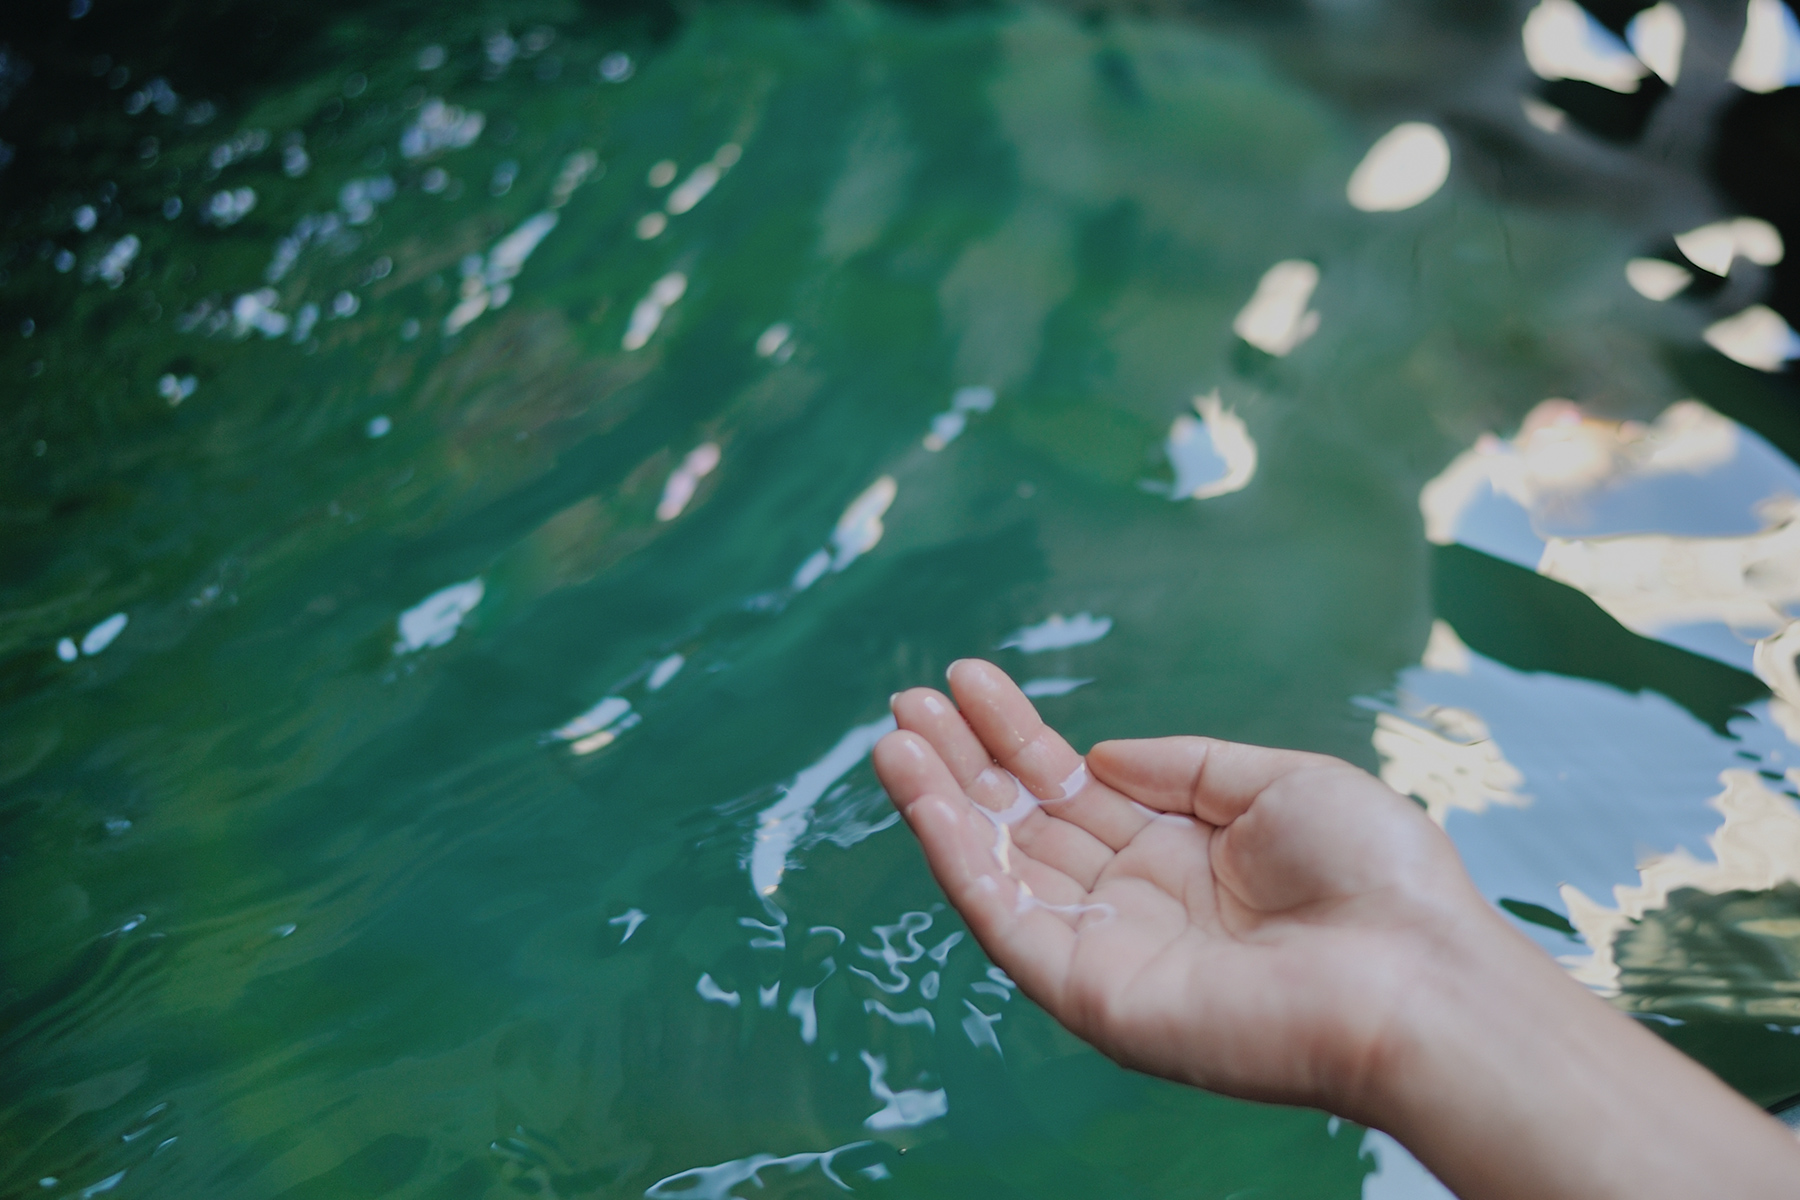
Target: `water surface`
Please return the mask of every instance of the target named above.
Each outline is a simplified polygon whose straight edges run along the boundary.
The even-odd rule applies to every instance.
[[[1729,82],[1745,10],[1688,6],[1683,79],[1623,92],[1533,73],[1521,34],[1530,6],[1356,6],[1129,16],[1041,7],[734,6],[608,13],[521,2],[448,15],[397,4],[211,17],[177,5],[162,28],[81,0],[22,31],[9,53],[1,370],[8,382],[0,690],[5,1195],[404,1196],[1167,1196],[1400,1194],[1406,1165],[1326,1114],[1240,1104],[1122,1072],[1054,1026],[962,934],[866,764],[892,694],[977,653],[1014,672],[1071,741],[1192,731],[1338,753],[1419,794],[1459,842],[1482,889],[1575,972],[1765,1103],[1800,1090],[1800,838],[1793,837],[1789,551],[1778,498],[1800,494],[1792,377],[1731,361],[1706,331],[1761,302],[1793,316],[1790,268],[1742,258],[1709,280],[1674,235],[1747,214],[1795,228],[1740,150],[1793,95]],[[1660,567],[1648,600],[1570,562],[1619,537],[1661,538],[1652,555],[1743,538],[1736,582],[1698,598]],[[1411,207],[1365,212],[1345,189],[1373,144],[1404,121],[1442,130],[1448,178]],[[1677,266],[1692,284],[1662,303],[1627,284],[1629,260]]]

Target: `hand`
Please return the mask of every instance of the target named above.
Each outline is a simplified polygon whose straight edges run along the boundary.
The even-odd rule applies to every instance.
[[[1056,1019],[1125,1065],[1246,1098],[1317,1106],[1393,1133],[1464,1200],[1686,1200],[1692,1196],[1792,1197],[1800,1150],[1789,1133],[1702,1068],[1573,984],[1549,958],[1504,923],[1473,888],[1450,842],[1419,808],[1361,771],[1330,757],[1189,737],[1099,743],[1083,761],[996,666],[964,659],[949,671],[960,714],[939,692],[916,688],[893,699],[899,727],[875,748],[876,771],[922,843],[934,873],[989,955]]]
[[[1452,845],[1421,809],[1360,770],[1332,757],[1190,737],[1100,743],[1084,759],[1042,721],[1026,696],[993,664],[963,659],[948,674],[961,713],[940,693],[920,687],[894,697],[898,729],[873,754],[879,777],[919,838],[937,878],[989,955],[1050,1014],[1115,1059],[1137,1069],[1247,1098],[1320,1106],[1355,1117],[1365,1110],[1386,1049],[1433,990],[1424,978],[1500,924],[1468,880]],[[1021,782],[1034,799],[1019,803]]]

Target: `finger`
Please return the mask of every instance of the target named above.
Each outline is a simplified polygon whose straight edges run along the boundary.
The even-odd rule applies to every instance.
[[[966,793],[994,760],[948,698],[933,689],[920,687],[906,690],[894,696],[890,706],[900,728],[915,731],[930,743]],[[1004,808],[1011,798],[1010,793],[997,807]]]
[[[872,753],[872,759],[878,778],[896,806],[904,815],[910,806],[928,795],[967,797],[930,742],[915,732],[903,730],[887,733],[877,744]]]
[[[1084,828],[1115,851],[1125,846],[1150,819],[1109,786],[1096,786],[1088,775],[1083,758],[1061,736],[1044,723],[1031,702],[999,667],[981,660],[965,659],[953,664],[949,673],[951,686],[966,722],[993,758],[1048,804],[1048,814]]]
[[[977,797],[994,829],[991,835],[1001,870],[1014,870],[1023,860],[1034,860],[1071,883],[1069,887],[1050,885],[1029,874],[1023,876],[1037,891],[1049,886],[1060,898],[1053,903],[1070,903],[1070,886],[1084,891],[1093,884],[1112,857],[1112,851],[1083,830],[1065,822],[1051,820],[1035,810],[1036,800],[1027,794],[1020,800],[1017,780],[988,764],[976,774],[988,776],[973,789],[963,786],[943,760],[936,743],[915,731],[903,729],[886,735],[874,750],[874,762],[878,776],[902,811],[919,797],[929,794]],[[961,725],[961,718],[951,711],[948,717]]]
[[[1100,742],[1089,751],[1088,762],[1095,777],[1145,806],[1167,812],[1187,813],[1215,825],[1226,825],[1243,813],[1263,790],[1282,777],[1300,770],[1347,766],[1341,760],[1306,752],[1263,747],[1192,736]]]
[[[894,696],[891,706],[901,728],[918,733],[928,741],[968,797],[992,813],[1010,813],[1011,835],[1020,849],[1077,880],[1084,888],[1091,887],[1112,856],[1112,848],[1078,826],[1015,807],[1022,800],[1031,808],[1039,802],[1029,790],[1021,797],[1018,778],[995,766],[990,754],[948,698],[930,688],[914,688]]]
[[[1066,918],[1039,904],[1024,903],[1019,881],[996,871],[983,837],[987,823],[970,805],[935,795],[920,797],[903,811],[920,842],[933,874],[986,953],[1033,998],[1053,1012],[1060,1008],[1077,933]]]

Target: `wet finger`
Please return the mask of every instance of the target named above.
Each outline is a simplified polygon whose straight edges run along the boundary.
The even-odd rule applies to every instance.
[[[1013,804],[1017,793],[1012,781],[993,771],[993,759],[950,700],[932,688],[913,688],[896,695],[890,703],[899,728],[913,731],[928,740],[967,796],[992,811],[1004,811]]]
[[[1193,736],[1099,742],[1087,756],[1093,775],[1125,796],[1153,809],[1189,814],[1215,825],[1227,824],[1242,814],[1263,790],[1280,778],[1301,770],[1348,767],[1341,760],[1308,752],[1270,748]]]
[[[1046,818],[1037,808],[1037,800],[1021,790],[1014,777],[990,765],[982,770],[988,778],[977,780],[975,790],[986,797],[980,804],[984,819],[990,823],[993,851],[1002,871],[1011,870],[1018,862],[1033,860],[1071,880],[1082,889],[1091,886],[1113,854],[1109,848],[1078,827]],[[901,811],[926,794],[970,796],[942,759],[935,744],[914,730],[899,730],[884,737],[872,755],[878,776]],[[998,797],[1004,792],[1010,799],[1003,804]]]
[[[1060,1006],[1077,933],[1065,916],[1030,900],[1020,881],[996,870],[984,840],[986,820],[970,806],[945,797],[924,796],[903,811],[920,842],[932,872],[989,957],[1034,998],[1054,1012]]]
[[[1048,805],[1047,814],[1082,827],[1115,851],[1128,844],[1150,819],[1111,787],[1093,782],[1082,756],[1043,721],[1030,701],[1000,668],[982,660],[966,659],[953,664],[948,675],[964,720],[994,759]]]
[[[872,759],[878,778],[894,803],[904,814],[910,806],[926,795],[960,796],[964,794],[959,784],[929,741],[914,732],[900,730],[886,734],[874,748]]]

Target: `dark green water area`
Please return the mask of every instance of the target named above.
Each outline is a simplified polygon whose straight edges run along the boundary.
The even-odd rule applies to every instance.
[[[1238,1103],[1119,1070],[1033,1008],[962,933],[867,765],[890,695],[980,654],[1013,671],[1072,742],[1189,731],[1342,754],[1432,803],[1491,899],[1599,990],[1765,1105],[1800,1091],[1800,859],[1780,626],[1800,598],[1778,504],[1800,490],[1800,389],[1777,353],[1761,370],[1708,332],[1753,305],[1800,325],[1800,273],[1749,248],[1722,274],[1693,263],[1675,235],[1745,216],[1800,240],[1798,91],[1732,84],[1745,5],[1686,3],[1682,77],[1625,92],[1532,70],[1522,3],[896,4],[15,0],[0,21],[0,1197],[475,1200],[479,1197],[1370,1197],[1408,1195],[1398,1155],[1328,1114]],[[1625,446],[1585,506],[1514,504],[1512,516],[1429,528],[1428,486],[1478,448],[1511,455],[1546,399],[1572,400],[1590,443]],[[1643,612],[1539,550],[1586,534],[1755,545],[1738,594]],[[1376,140],[1404,121],[1441,131],[1449,177],[1410,208],[1359,211],[1345,186]],[[1233,330],[1279,263],[1317,272],[1279,354]],[[1666,468],[1639,434],[1692,398],[1714,440]],[[1661,303],[1626,284],[1631,259],[1659,261],[1692,281]],[[1615,47],[1640,5],[1596,3],[1586,20]]]

